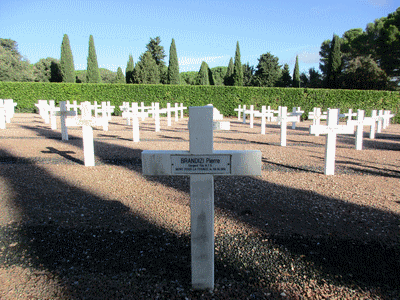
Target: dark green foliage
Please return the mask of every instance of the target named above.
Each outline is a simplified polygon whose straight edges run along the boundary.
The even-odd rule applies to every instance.
[[[17,43],[10,39],[0,39],[0,81],[21,81],[23,82],[34,81],[34,73],[33,75],[34,68],[30,65],[29,61],[25,60],[19,52],[17,47]]]
[[[169,57],[168,74],[168,83],[171,84],[180,84],[179,67],[178,59],[175,42],[173,38],[172,40],[169,53]]]
[[[115,83],[116,76],[116,72],[114,72],[110,70],[103,68],[99,68],[100,78],[101,76],[101,82],[106,83]]]
[[[234,66],[233,79],[233,85],[236,86],[243,86],[243,71],[241,61],[241,57],[240,53],[239,42],[237,42],[235,54]]]
[[[181,80],[181,84],[191,85],[195,85],[196,83],[196,79],[198,72],[194,71],[186,71],[188,72],[184,72],[180,73]]]
[[[370,89],[368,90],[377,89],[383,89],[387,88],[387,75],[377,64],[370,56],[365,57],[359,56],[350,61],[345,72],[344,81],[344,87],[351,89]]]
[[[279,59],[268,52],[267,54],[262,54],[258,60],[259,62],[257,66],[256,71],[254,77],[254,85],[261,87],[274,87],[278,81],[281,77],[281,67],[279,64]]]
[[[125,78],[122,71],[121,67],[118,67],[116,76],[115,81],[115,83],[125,83]]]
[[[224,79],[227,72],[227,67],[223,66],[221,66],[217,67],[211,68],[211,73],[212,71],[213,77],[214,85],[220,85],[218,86],[224,85]]]
[[[385,91],[339,90],[313,89],[302,89],[243,87],[172,85],[149,85],[91,84],[46,83],[30,82],[25,83],[17,82],[0,82],[0,98],[10,98],[17,102],[17,109],[34,110],[38,99],[56,99],[56,102],[68,100],[87,101],[110,101],[116,108],[116,113],[119,113],[119,106],[127,99],[136,102],[144,102],[146,106],[153,102],[160,102],[160,107],[166,107],[166,102],[182,102],[186,106],[200,106],[212,103],[220,110],[223,115],[230,116],[235,115],[234,109],[240,104],[255,104],[255,109],[260,109],[261,105],[270,105],[273,109],[277,109],[279,105],[290,107],[299,106],[306,111],[312,111],[313,107],[320,107],[325,110],[330,107],[338,108],[345,110],[350,108],[366,110],[366,116],[370,115],[372,109],[389,109],[396,115],[394,122],[400,122],[400,96],[398,92]]]
[[[233,86],[233,81],[234,65],[233,60],[231,57],[230,59],[227,70],[226,75],[224,80],[224,84],[227,86]]]
[[[293,82],[292,86],[295,87],[300,87],[300,72],[299,65],[298,56],[297,54],[293,75]]]
[[[62,43],[61,47],[60,68],[61,68],[62,80],[64,82],[70,83],[74,83],[76,79],[75,76],[75,71],[73,57],[68,36],[67,34],[64,34]]]
[[[309,79],[306,73],[304,72],[303,71],[300,75],[300,86],[304,88],[310,87],[309,86]]]
[[[141,55],[138,62],[135,67],[134,72],[134,81],[135,83],[144,84],[159,84],[160,82],[160,69],[157,65],[150,52],[147,51]]]
[[[126,83],[133,83],[134,81],[133,77],[134,67],[134,63],[132,54],[129,55],[129,61],[128,59],[127,66],[125,71],[125,75]]]
[[[209,74],[209,69],[208,65],[204,60],[201,65],[200,69],[196,78],[196,85],[210,85]]]
[[[89,83],[97,83],[101,82],[100,72],[99,71],[96,52],[94,42],[93,36],[91,35],[90,34],[89,41],[89,49],[87,61],[87,72],[86,77],[87,75],[86,82]]]
[[[57,59],[49,57],[45,59],[40,59],[34,66],[34,71],[35,81],[38,82],[62,82],[62,76],[61,72],[60,63]]]
[[[290,87],[292,83],[292,78],[290,74],[289,65],[287,64],[285,64],[282,71],[282,75],[280,81],[280,86],[283,87]]]
[[[156,83],[167,83],[168,78],[166,64],[165,66],[164,58],[166,57],[164,49],[164,47],[160,45],[161,41],[159,36],[155,38],[150,38],[150,41],[146,46],[147,49],[146,52],[149,52],[154,60],[159,69],[158,74],[158,82]]]
[[[331,44],[328,60],[326,75],[326,79],[325,86],[329,88],[340,88],[341,86],[340,77],[342,69],[342,64],[340,46],[341,41],[337,35],[334,35]]]
[[[249,65],[248,61],[246,64],[242,65],[243,73],[243,86],[252,86],[254,73],[254,67]]]
[[[314,68],[310,68],[309,71],[309,82],[308,87],[313,88],[317,88],[321,87],[322,82],[321,79],[321,74]]]

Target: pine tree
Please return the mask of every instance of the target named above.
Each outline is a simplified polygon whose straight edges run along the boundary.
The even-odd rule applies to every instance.
[[[125,78],[122,71],[121,67],[118,67],[117,71],[116,78],[115,82],[118,83],[125,83]]]
[[[128,60],[126,69],[125,73],[126,83],[133,83],[133,79],[134,63],[133,58],[131,53],[129,56],[129,60]]]
[[[171,84],[180,84],[179,66],[177,54],[176,47],[174,39],[172,39],[172,40],[169,53],[169,57],[168,74],[168,83]]]
[[[285,64],[283,69],[282,71],[281,84],[279,84],[283,87],[290,87],[292,82],[292,78],[290,74],[289,65],[287,64]]]
[[[155,38],[150,38],[150,42],[146,45],[147,51],[145,51],[150,53],[159,69],[159,76],[157,84],[158,83],[166,83],[167,79],[167,69],[164,60],[165,56],[166,57],[164,49],[164,47],[160,45],[161,41],[159,36]]]
[[[233,81],[234,65],[233,60],[234,59],[230,58],[226,75],[224,79],[224,84],[227,86],[231,86],[233,85]]]
[[[326,83],[326,87],[331,88],[340,88],[340,77],[342,65],[340,46],[340,38],[336,35],[334,35],[333,38],[330,49],[328,60],[327,70]]]
[[[160,70],[152,56],[150,52],[147,51],[141,55],[138,62],[135,67],[134,72],[134,81],[135,83],[144,84],[156,84],[160,83]]]
[[[299,67],[298,54],[296,57],[296,61],[293,74],[293,87],[300,87],[300,72]]]
[[[199,85],[209,85],[209,68],[206,62],[204,61],[203,60],[198,74],[196,80],[196,84]]]
[[[64,34],[62,43],[61,48],[60,69],[61,69],[62,81],[64,82],[75,83],[75,72],[73,58],[71,49],[69,39],[67,34]]]
[[[235,56],[234,66],[233,79],[233,85],[236,86],[243,86],[243,70],[241,62],[241,57],[240,53],[239,42],[237,41]]]
[[[87,61],[87,75],[86,73],[88,83],[97,83],[101,82],[100,72],[99,71],[96,52],[95,49],[94,40],[92,35],[90,35],[89,40],[89,49]]]

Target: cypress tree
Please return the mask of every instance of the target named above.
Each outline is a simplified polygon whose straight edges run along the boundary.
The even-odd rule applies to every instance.
[[[125,83],[125,80],[121,67],[118,67],[117,71],[116,78],[115,82],[118,83]]]
[[[234,59],[230,58],[226,75],[224,79],[224,84],[227,86],[231,86],[233,85],[233,81],[234,65],[233,60]]]
[[[89,51],[87,61],[87,75],[86,73],[88,83],[97,83],[101,82],[100,72],[99,71],[96,52],[95,49],[94,40],[92,35],[90,35],[89,40]]]
[[[340,88],[340,82],[339,82],[342,64],[341,57],[340,44],[340,40],[338,36],[334,34],[330,49],[330,53],[329,53],[327,69],[326,86],[329,88]]]
[[[168,83],[171,84],[180,84],[179,66],[175,42],[173,38],[172,40],[169,53],[169,57],[168,74]]]
[[[281,86],[284,87],[290,87],[292,82],[292,77],[290,75],[289,65],[287,64],[285,64],[283,70],[282,69]]]
[[[133,83],[133,79],[134,63],[133,58],[131,53],[129,56],[129,60],[128,60],[126,69],[125,73],[126,79],[126,83]]]
[[[293,87],[300,87],[300,72],[299,67],[298,54],[296,57],[296,61],[294,70],[293,75]]]
[[[196,84],[199,85],[209,85],[209,68],[206,62],[204,61],[203,60],[198,74],[196,80]]]
[[[67,34],[64,34],[62,43],[61,48],[60,69],[61,69],[62,82],[76,83],[75,82],[75,72],[73,58],[71,49],[69,39]]]
[[[243,70],[241,62],[240,50],[239,46],[239,42],[237,41],[235,56],[234,66],[233,77],[233,85],[236,86],[243,86]]]

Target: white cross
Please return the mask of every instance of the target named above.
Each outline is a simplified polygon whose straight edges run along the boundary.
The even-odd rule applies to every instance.
[[[139,119],[137,119],[143,115],[143,114],[147,116],[147,112],[139,112],[138,109],[138,104],[136,103],[132,103],[132,108],[130,112],[123,112],[122,115],[125,118],[130,119],[128,120],[132,119],[132,123],[133,139],[134,142],[139,142],[140,140],[139,123]]]
[[[171,122],[172,124],[171,117],[171,113],[174,109],[171,108],[171,104],[169,103],[167,103],[167,110],[166,108],[167,114],[167,125],[168,127],[172,125]]]
[[[130,106],[129,102],[123,102],[122,106],[119,106],[120,109],[122,113],[122,117],[125,118],[126,118],[126,125],[130,125],[130,117],[124,117],[124,112],[128,113],[132,111],[130,107]],[[132,107],[134,103],[133,101],[132,105]],[[137,106],[137,103],[136,104]]]
[[[243,124],[247,123],[246,122],[246,105],[243,105]]]
[[[271,120],[271,116],[272,118],[274,116],[273,112],[270,108],[270,106],[268,106],[268,110],[267,111],[266,106],[262,106],[261,112],[257,112],[255,115],[255,117],[261,117],[261,134],[265,134],[266,120],[267,117],[267,120]]]
[[[385,129],[389,126],[390,122],[390,119],[394,117],[395,115],[390,113],[390,110],[385,110],[383,116],[383,129]]]
[[[4,105],[5,113],[6,123],[10,123],[13,116],[15,112],[15,106],[17,106],[17,103],[15,103],[14,104],[13,99],[5,99],[4,101]]]
[[[45,123],[49,123],[50,122],[49,118],[49,114],[48,110],[49,106],[47,102],[47,100],[38,100],[38,104],[35,104],[36,107],[38,107],[40,116],[45,120]]]
[[[175,110],[174,108],[175,116],[174,114],[175,118],[175,122],[178,122],[179,120],[179,114],[178,116],[179,110],[179,104],[177,103],[175,103]]]
[[[60,116],[61,122],[61,128],[62,140],[68,140],[68,133],[66,123],[67,116],[76,116],[76,112],[74,111],[68,111],[67,108],[66,101],[61,101],[60,104],[60,110],[55,112],[55,115]]]
[[[57,129],[57,123],[56,116],[56,112],[60,110],[60,108],[57,108],[55,105],[55,101],[53,100],[49,100],[48,113],[49,111],[50,119],[51,129],[53,130]]]
[[[140,111],[141,109],[142,117],[142,121],[146,120],[145,119],[144,115],[146,108],[144,105],[144,102],[141,102]],[[147,115],[148,117],[148,114]]]
[[[69,112],[72,108],[73,112],[74,110],[77,116],[78,114],[78,109],[80,109],[80,104],[77,104],[77,101],[75,100],[74,99],[73,104],[69,104],[71,103],[68,101],[66,103],[67,109]]]
[[[327,125],[310,125],[310,133],[315,135],[320,134],[326,134],[325,159],[325,175],[334,175],[335,165],[336,138],[337,134],[354,134],[354,126],[350,125],[338,125],[338,121],[339,109],[328,109]]]
[[[286,146],[287,128],[287,123],[290,122],[296,122],[298,118],[298,116],[294,115],[295,116],[289,115],[287,113],[287,107],[284,107],[280,106],[279,109],[279,115],[277,119],[278,123],[280,123],[281,130],[280,137],[280,145],[284,147]]]
[[[250,115],[250,128],[253,128],[254,126],[254,115],[260,112],[259,111],[254,110],[254,105],[250,105],[250,110],[246,110],[245,113]]]
[[[348,113],[344,113],[343,116],[347,117],[347,121],[346,124],[349,125],[352,120],[353,115],[354,116],[356,116],[359,114],[357,113],[353,113],[352,109],[349,109]]]
[[[313,120],[313,125],[318,126],[320,125],[320,121],[327,118],[327,113],[325,112],[322,113],[320,108],[313,107],[313,112],[309,112],[308,117],[308,118]],[[319,136],[319,134],[317,133],[314,135]]]
[[[82,114],[81,118],[75,117],[77,118],[66,119],[66,126],[82,126],[83,141],[84,159],[85,166],[95,166],[94,154],[94,150],[93,131],[92,126],[103,126],[104,118],[92,118],[91,113],[91,104],[87,101],[82,103],[81,104],[81,108]]]
[[[292,111],[293,112],[288,115],[293,116],[297,116],[297,117],[296,121],[293,121],[292,124],[292,129],[295,129],[296,128],[296,124],[297,122],[300,123],[301,119],[301,115],[305,112],[303,111],[302,111],[300,107],[293,107]]]
[[[184,113],[183,113],[185,109],[186,111],[187,107],[185,107],[184,108],[183,103],[181,103],[179,108],[180,112],[180,118],[183,119],[184,117]]]
[[[189,119],[190,151],[142,151],[142,167],[144,175],[190,175],[191,234],[191,243],[192,287],[196,289],[214,289],[214,183],[213,179],[214,175],[261,175],[261,151],[217,151],[213,149],[213,107],[209,106],[189,107]]]
[[[352,120],[346,124],[356,126],[356,137],[355,142],[356,146],[356,150],[362,150],[363,138],[363,126],[368,126],[368,125],[372,127],[375,123],[376,121],[372,118],[366,118],[364,117],[365,115],[363,110],[358,110],[357,113],[357,120]]]
[[[233,110],[238,112],[238,120],[242,119],[241,118],[241,113],[245,110],[241,108],[241,105],[238,105],[238,108],[236,108]]]
[[[159,108],[159,104],[158,102],[154,104],[154,108],[150,111],[148,112],[151,113],[154,118],[155,122],[155,132],[159,132],[160,130],[160,114],[163,114],[167,112],[167,110],[165,109],[161,109]]]

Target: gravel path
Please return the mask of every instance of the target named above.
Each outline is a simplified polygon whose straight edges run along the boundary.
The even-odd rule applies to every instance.
[[[60,130],[53,130],[36,114],[17,114],[0,136],[0,299],[400,299],[400,125],[392,124],[372,141],[365,132],[363,151],[355,151],[354,136],[338,136],[335,176],[323,175],[325,138],[308,135],[309,121],[302,122],[296,130],[288,129],[287,147],[279,147],[279,126],[268,123],[266,135],[261,135],[259,122],[252,128],[232,118],[230,132],[219,131],[214,133],[214,150],[261,150],[263,156],[262,177],[215,177],[215,291],[193,291],[190,286],[190,216],[189,177],[142,177],[140,155],[142,150],[188,150],[187,118],[166,127],[166,119],[162,119],[161,132],[156,133],[150,119],[141,122],[141,143],[131,142],[132,133],[121,117],[114,117],[107,132],[95,130],[96,167],[83,167],[82,132],[78,129],[69,129],[70,141],[62,142]]]

